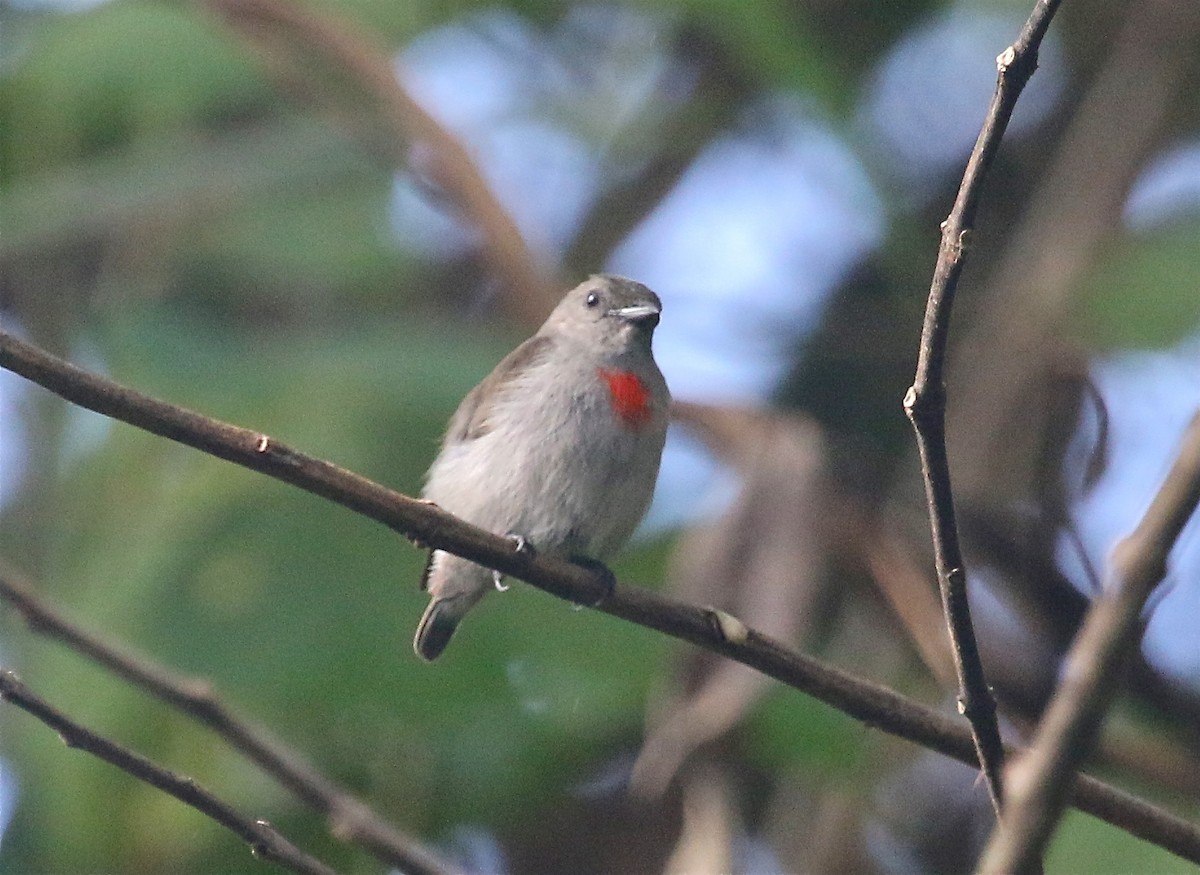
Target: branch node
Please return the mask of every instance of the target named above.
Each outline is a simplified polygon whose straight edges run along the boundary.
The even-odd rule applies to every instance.
[[[903,401],[903,408],[907,416],[916,428],[927,431],[937,424],[945,402],[945,386],[937,380],[916,380],[906,391]]]
[[[970,721],[974,722],[987,715],[995,715],[996,711],[993,699],[982,696],[978,698],[966,696],[960,696],[957,701],[959,712]]]
[[[267,841],[263,839],[250,842],[250,851],[252,856],[257,859],[264,860],[272,860],[274,856],[272,853]],[[272,823],[264,819],[258,819],[254,821],[254,825],[260,829],[266,832],[273,837],[279,837],[279,833],[275,828]]]
[[[211,681],[201,678],[188,678],[181,683],[181,687],[186,696],[198,705],[211,707],[217,703],[218,699],[215,686]]]
[[[327,820],[330,832],[337,839],[348,842],[354,842],[362,833],[361,825],[365,812],[363,806],[344,799],[338,801],[330,810]]]
[[[715,630],[722,640],[734,644],[743,644],[748,640],[749,631],[744,623],[727,612],[714,608],[707,609]]]
[[[996,60],[998,72],[1002,74],[1006,73],[1016,59],[1016,51],[1014,46],[1010,45],[1001,54],[997,56]]]
[[[256,452],[262,454],[267,452],[270,447],[270,437],[264,434],[259,434],[254,448]]]
[[[332,836],[340,841],[349,842],[355,839],[358,833],[355,822],[339,813],[331,815],[328,819],[329,831]]]

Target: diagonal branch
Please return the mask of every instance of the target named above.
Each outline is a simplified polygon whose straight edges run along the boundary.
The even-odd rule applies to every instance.
[[[729,614],[680,602],[637,587],[619,584],[609,593],[607,581],[569,562],[517,551],[510,540],[470,525],[428,503],[405,496],[352,472],[290,448],[261,433],[227,424],[149,397],[70,364],[0,329],[0,365],[79,405],[286,482],[366,516],[410,538],[516,577],[560,598],[589,606],[738,661],[868,724],[971,765],[979,763],[971,734],[959,721],[871,681],[861,679],[798,652],[746,626]],[[1072,793],[1076,807],[1200,865],[1200,827],[1092,778],[1081,776]]]
[[[481,233],[484,255],[505,289],[505,301],[512,312],[526,322],[538,325],[558,300],[552,271],[529,248],[516,224],[490,186],[468,149],[400,84],[390,59],[371,37],[346,23],[292,0],[196,0],[199,4],[245,40],[271,74],[302,80],[313,98],[321,91],[306,60],[314,57],[329,65],[371,97],[387,135],[386,147],[396,162],[415,157],[414,143],[425,147],[418,153],[424,168],[466,218]],[[346,117],[337,100],[324,101],[333,113]]]
[[[334,870],[297,848],[265,820],[250,820],[189,778],[178,775],[76,723],[28,689],[15,673],[0,665],[0,698],[26,711],[56,731],[68,747],[84,750],[191,806],[236,834],[249,845],[254,856],[273,862],[304,875],[335,875]]]
[[[993,160],[1019,95],[1037,66],[1038,47],[1061,0],[1039,0],[1016,41],[997,58],[998,80],[985,121],[969,159],[952,211],[942,226],[942,237],[926,309],[915,378],[903,401],[916,435],[928,503],[937,572],[959,683],[959,708],[969,722],[982,769],[997,815],[1001,808],[1003,751],[993,696],[986,681],[971,620],[966,587],[966,571],[958,539],[945,438],[945,390],[943,374],[952,305],[974,223],[983,180]]]
[[[136,685],[213,730],[307,804],[328,818],[334,836],[360,845],[383,862],[411,875],[447,875],[455,870],[413,838],[400,833],[359,800],[318,772],[302,755],[262,729],[238,717],[219,700],[209,682],[181,677],[163,666],[124,651],[67,620],[37,596],[27,584],[4,563],[0,561],[0,598],[18,610],[34,632],[51,637],[124,679]]]
[[[983,873],[1024,872],[1037,863],[1059,819],[1076,769],[1092,750],[1104,714],[1114,694],[1127,658],[1136,645],[1140,634],[1140,615],[1151,593],[1165,575],[1168,554],[1200,501],[1200,412],[1196,412],[1185,434],[1182,448],[1166,478],[1137,528],[1117,545],[1110,560],[1110,581],[1089,611],[1063,666],[1061,685],[1047,707],[1027,756],[1013,767],[1011,794],[1000,829],[994,830],[980,866]]]

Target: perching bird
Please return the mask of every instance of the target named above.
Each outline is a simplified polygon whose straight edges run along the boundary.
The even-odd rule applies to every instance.
[[[518,545],[594,567],[624,544],[644,515],[653,494],[665,438],[670,398],[666,383],[652,356],[651,340],[662,310],[658,297],[641,283],[611,275],[596,275],[569,291],[537,333],[508,354],[464,399],[451,420],[440,453],[431,466],[422,495],[445,510],[487,530],[511,537]],[[442,653],[463,617],[499,579],[490,570],[449,553],[433,549],[421,583],[432,597],[415,633],[414,650],[427,661]]]

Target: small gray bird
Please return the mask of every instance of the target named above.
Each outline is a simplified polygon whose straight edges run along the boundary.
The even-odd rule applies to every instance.
[[[596,275],[569,291],[537,333],[508,354],[464,399],[451,420],[439,454],[430,468],[422,497],[471,523],[514,540],[519,548],[556,555],[611,575],[600,563],[622,546],[642,519],[653,494],[665,438],[670,398],[666,383],[652,356],[651,340],[662,310],[659,298],[644,285],[618,276]],[[444,551],[432,550],[421,582],[432,598],[416,630],[414,649],[420,657],[432,661],[443,651],[464,615],[501,579],[490,570]]]

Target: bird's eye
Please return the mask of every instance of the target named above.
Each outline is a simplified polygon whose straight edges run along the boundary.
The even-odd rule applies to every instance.
[[[599,296],[595,293],[591,293],[586,297],[585,303],[588,308],[595,308],[599,304],[600,300]]]

